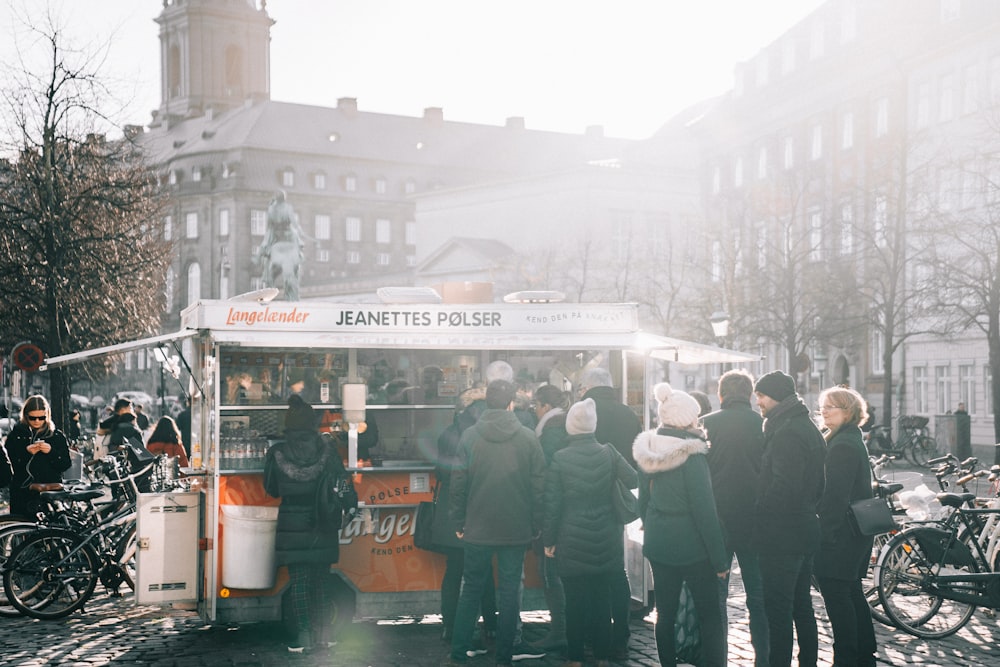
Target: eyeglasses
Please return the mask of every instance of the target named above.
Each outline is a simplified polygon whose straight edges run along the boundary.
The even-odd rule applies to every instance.
[[[47,415],[43,414],[41,415],[27,415],[27,421],[44,421],[47,419]]]

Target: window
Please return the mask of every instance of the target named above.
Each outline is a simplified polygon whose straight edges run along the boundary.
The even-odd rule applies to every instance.
[[[784,168],[787,170],[794,168],[794,141],[793,137],[786,137],[784,141],[783,162]]]
[[[916,124],[917,128],[926,128],[930,123],[930,116],[931,92],[929,83],[924,82],[918,85],[916,95]]]
[[[379,266],[386,266],[390,265],[391,261],[391,255],[388,253],[376,253],[376,264]]]
[[[949,410],[951,405],[950,388],[950,380],[947,366],[935,366],[936,409],[938,414],[944,414]]]
[[[250,211],[250,231],[252,235],[259,236],[263,236],[266,232],[266,211],[262,210],[254,209]]]
[[[979,81],[978,66],[974,64],[966,67],[964,71],[963,79],[962,110],[963,114],[971,114],[978,111],[979,93],[978,87]]]
[[[407,179],[404,184],[404,190],[405,194],[414,194],[416,191],[416,182],[412,179]]]
[[[952,120],[954,116],[954,78],[951,74],[947,74],[941,77],[940,84],[939,117],[939,122],[946,122]]]
[[[163,230],[163,237],[164,241],[172,241],[173,235],[173,229],[172,216],[168,215],[164,217]]]
[[[295,177],[294,172],[290,169],[286,169],[281,172],[280,180],[282,187],[293,187],[295,183]]]
[[[766,53],[759,56],[756,62],[756,85],[759,87],[765,86],[768,82],[769,76],[769,60]]]
[[[823,153],[822,130],[822,125],[815,125],[812,127],[811,138],[811,145],[810,156],[812,160],[817,160],[821,158]]]
[[[259,277],[251,277],[250,282],[250,289],[253,291],[262,289],[265,287],[264,282],[262,278],[258,276]]]
[[[391,242],[391,220],[380,218],[376,220],[375,233],[375,242],[381,244],[387,244]]]
[[[417,236],[417,227],[415,221],[409,221],[404,224],[405,244],[416,246]]]
[[[721,171],[720,167],[716,166],[713,171],[712,176],[712,194],[719,194],[721,187]]]
[[[316,251],[316,261],[325,263],[330,261],[330,253],[328,249],[318,248]]]
[[[761,147],[758,152],[757,171],[757,178],[762,180],[767,178],[768,152],[766,147]]]
[[[168,266],[165,277],[164,286],[164,312],[173,312],[176,292],[176,274],[172,266]]]
[[[873,210],[873,229],[875,237],[875,242],[878,247],[886,247],[888,239],[887,198],[884,193],[877,193],[875,196]]]
[[[377,178],[374,183],[374,189],[377,194],[385,194],[387,190],[387,181],[383,178]]]
[[[315,215],[315,228],[314,232],[316,240],[329,240],[331,237],[331,219],[329,215],[321,215]]]
[[[313,177],[313,183],[314,189],[319,190],[326,190],[326,177],[325,173],[315,173]]]
[[[409,268],[415,267],[417,264],[417,259],[415,255],[406,255],[406,266]]]
[[[733,186],[737,188],[741,187],[743,183],[743,162],[742,157],[737,157],[734,162],[733,177]]]
[[[782,47],[782,74],[788,74],[794,71],[796,64],[796,44],[794,40],[790,38],[783,40]]]
[[[888,110],[889,112],[888,98],[883,97],[876,101],[875,124],[875,136],[880,137],[885,136],[888,132]]]
[[[810,59],[814,60],[823,56],[825,47],[825,27],[822,22],[817,22],[812,25],[810,36],[810,42],[809,55]]]
[[[168,183],[171,185],[176,185],[178,181],[178,170],[170,170],[168,177]]]
[[[841,255],[851,255],[853,252],[854,239],[853,220],[853,207],[849,204],[844,204],[841,206],[840,227],[840,251]]]
[[[133,370],[133,352],[129,351],[125,353],[123,361],[124,369],[125,371],[129,371]]]
[[[202,171],[200,167],[194,167],[192,170],[192,182],[200,182],[202,179]]]
[[[929,412],[927,369],[924,367],[913,367],[913,380],[914,386],[913,390],[914,400],[914,412],[920,414],[924,414]]]
[[[347,264],[354,264],[352,265],[360,264],[361,259],[360,252],[356,251],[348,251],[346,254],[346,260]]]
[[[356,176],[352,175],[347,175],[344,179],[344,190],[348,192],[355,192],[357,188],[357,181]]]
[[[187,273],[187,305],[193,304],[200,300],[201,296],[201,281],[200,266],[196,261],[189,265]]]
[[[871,338],[871,363],[872,373],[877,374],[885,374],[885,369],[884,358],[883,356],[885,344],[885,337],[881,319],[872,329]]]
[[[711,278],[712,282],[717,283],[721,282],[723,277],[723,271],[722,267],[723,261],[723,254],[721,241],[716,240],[712,243],[711,266]]]
[[[990,366],[987,364],[984,368],[984,396],[985,408],[984,412],[988,415],[993,416],[993,397],[992,399],[993,390],[992,375]]]
[[[844,150],[851,149],[853,146],[854,129],[853,112],[847,112],[843,114],[841,132],[841,148]]]
[[[809,214],[809,229],[810,249],[809,253],[811,261],[818,261],[822,260],[823,229],[822,228],[823,223],[821,210],[813,209]]]
[[[767,254],[767,225],[765,221],[759,221],[757,225],[756,245],[757,265],[758,268],[763,268],[766,266]]]
[[[185,215],[185,230],[186,238],[191,239],[198,239],[198,216],[197,212],[190,212]]]
[[[227,209],[219,209],[219,237],[227,237],[230,233],[230,211]]]
[[[357,217],[346,217],[345,234],[345,240],[351,242],[357,242],[361,241],[361,219]]]
[[[959,365],[958,369],[959,373],[959,401],[965,404],[967,411],[971,414],[977,414],[975,386],[974,365],[969,364],[967,365]]]
[[[989,66],[989,99],[991,103],[995,103],[1000,102],[1000,56],[994,56],[990,59]]]

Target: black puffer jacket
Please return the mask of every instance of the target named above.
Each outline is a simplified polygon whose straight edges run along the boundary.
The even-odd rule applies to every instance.
[[[336,563],[339,558],[339,533],[316,527],[317,486],[324,470],[340,474],[344,469],[335,449],[316,432],[308,430],[291,430],[285,432],[285,440],[269,448],[264,465],[264,489],[270,496],[281,498],[276,539],[277,564],[302,563]]]
[[[614,387],[591,387],[580,400],[590,398],[594,399],[597,415],[597,427],[594,435],[598,442],[612,444],[633,469],[635,465],[632,448],[635,439],[642,430],[642,424],[638,416],[626,405],[622,403]]]
[[[563,576],[579,576],[623,569],[622,525],[618,522],[612,502],[612,485],[615,478],[621,479],[630,489],[637,485],[637,473],[613,447],[600,444],[592,433],[567,436],[567,446],[556,452],[547,474],[545,498],[545,518],[543,536],[545,546],[555,546],[559,572]]]
[[[808,408],[797,395],[792,395],[770,410],[763,424],[765,443],[756,504],[755,543],[759,551],[799,554],[812,554],[819,548],[820,534],[817,506],[824,490],[824,463],[826,444],[819,430],[810,418]]]

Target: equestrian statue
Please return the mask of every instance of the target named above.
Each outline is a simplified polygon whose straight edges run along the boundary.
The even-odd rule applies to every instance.
[[[304,259],[304,245],[302,231],[298,222],[298,216],[288,202],[284,191],[278,191],[269,204],[266,217],[267,225],[266,235],[259,249],[258,263],[262,270],[261,278],[264,286],[282,289],[284,300],[299,300],[300,268]]]

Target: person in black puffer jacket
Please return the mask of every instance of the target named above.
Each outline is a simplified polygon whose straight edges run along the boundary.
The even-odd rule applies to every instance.
[[[287,648],[296,653],[332,646],[330,633],[333,610],[334,581],[328,567],[339,560],[339,532],[317,526],[317,487],[325,471],[338,475],[344,471],[343,465],[334,447],[323,439],[317,430],[318,419],[313,409],[298,395],[291,395],[285,418],[285,439],[269,449],[264,462],[264,489],[270,496],[281,498],[276,539],[276,561],[278,565],[287,565],[290,579],[289,590],[293,615],[291,621],[296,638]]]
[[[621,479],[630,489],[636,485],[636,472],[612,446],[599,443],[594,434],[598,422],[595,402],[589,398],[572,405],[566,416],[567,445],[555,453],[547,474],[543,534],[546,557],[555,558],[565,593],[568,665],[583,665],[585,638],[591,636],[598,665],[607,664],[612,652],[611,594],[613,578],[624,566],[621,544],[622,525],[617,518],[612,499],[615,479]]]
[[[5,447],[9,456],[13,474],[10,483],[10,514],[33,520],[40,506],[40,495],[28,487],[33,483],[47,483],[60,482],[62,473],[72,466],[67,441],[62,431],[56,429],[52,421],[49,403],[43,396],[34,395],[27,398],[22,408],[20,421],[15,425],[5,441]]]

